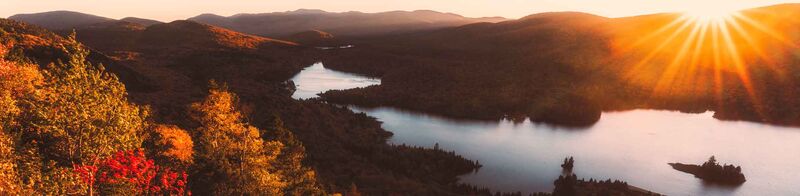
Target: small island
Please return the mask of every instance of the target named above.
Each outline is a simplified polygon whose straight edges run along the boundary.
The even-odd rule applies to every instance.
[[[543,193],[531,194],[535,195],[572,196],[577,195],[618,195],[641,196],[660,196],[660,194],[629,185],[626,181],[606,179],[608,180],[598,180],[591,178],[587,180],[583,178],[579,179],[577,175],[572,172],[575,161],[572,156],[564,159],[564,162],[561,166],[564,173],[561,175],[553,182],[555,187],[552,193]]]
[[[680,171],[692,174],[696,177],[701,179],[707,182],[714,183],[730,185],[740,185],[746,181],[745,176],[741,172],[741,167],[732,165],[721,165],[717,162],[715,157],[711,156],[708,161],[700,165],[687,164],[677,163],[669,163],[670,166],[679,171]]]

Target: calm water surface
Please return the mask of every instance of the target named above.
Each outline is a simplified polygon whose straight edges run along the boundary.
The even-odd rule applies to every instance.
[[[720,121],[711,117],[713,113],[691,114],[665,111],[637,110],[622,112],[605,112],[599,122],[588,128],[579,129],[563,128],[537,123],[525,122],[516,124],[508,121],[491,122],[460,121],[390,108],[371,109],[351,107],[354,111],[366,113],[384,122],[383,128],[394,133],[390,142],[431,147],[437,142],[442,149],[453,150],[471,160],[479,160],[484,166],[478,172],[462,176],[461,181],[502,191],[519,191],[528,192],[551,191],[553,187],[552,182],[560,173],[560,164],[565,156],[574,156],[576,160],[575,171],[581,178],[612,179],[624,180],[632,185],[660,193],[671,195],[800,195],[800,129],[781,127],[745,122]],[[320,64],[316,64],[293,78],[299,89],[295,98],[307,98],[327,89],[344,89],[381,83],[376,80],[324,69]],[[741,165],[748,181],[738,187],[724,187],[704,184],[691,175],[674,170],[667,163],[673,162],[692,163],[702,163],[714,154],[720,162]]]
[[[380,84],[380,79],[368,78],[353,74],[325,69],[322,63],[316,63],[306,68],[295,76],[292,79],[297,87],[295,92],[292,97],[296,99],[306,99],[308,98],[317,97],[317,94],[329,90],[340,90]]]

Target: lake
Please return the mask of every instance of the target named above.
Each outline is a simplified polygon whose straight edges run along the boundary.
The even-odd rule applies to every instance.
[[[574,169],[579,178],[616,179],[627,181],[631,185],[667,195],[800,195],[800,129],[746,122],[722,121],[712,118],[713,112],[692,114],[668,111],[638,110],[619,112],[604,112],[598,123],[586,128],[566,128],[531,122],[514,123],[509,121],[490,122],[456,120],[437,116],[385,107],[371,109],[355,107],[349,107],[354,111],[363,112],[383,122],[383,128],[394,133],[390,143],[433,147],[437,142],[444,150],[453,151],[471,160],[477,160],[484,165],[478,172],[462,176],[461,181],[498,191],[547,192],[552,191],[553,181],[561,172],[560,164],[565,157],[574,156],[576,161]],[[297,74],[292,80],[299,86],[294,98],[309,98],[328,89],[345,89],[380,84],[380,80],[326,69],[320,62]],[[705,161],[714,154],[719,162],[740,165],[747,179],[743,185],[736,187],[708,185],[689,174],[672,169],[667,163],[674,162],[699,164]]]
[[[322,63],[316,63],[302,70],[303,71],[292,78],[296,86],[296,90],[292,97],[296,99],[304,99],[317,97],[317,94],[329,90],[340,90],[380,84],[380,80],[378,79],[365,77],[353,74],[325,69]]]

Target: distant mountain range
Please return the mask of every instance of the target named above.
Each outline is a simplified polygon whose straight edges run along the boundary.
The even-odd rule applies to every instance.
[[[133,17],[126,17],[119,20],[122,21],[129,22],[139,24],[146,26],[148,26],[158,24],[162,24],[163,22],[155,20],[141,18]]]
[[[83,26],[99,23],[113,21],[114,19],[71,11],[50,11],[52,12],[47,12],[27,14],[17,14],[9,17],[8,19],[10,19],[36,25],[47,29],[54,30],[68,29]]]
[[[501,17],[470,18],[450,13],[444,13],[426,10],[410,11],[396,11],[376,13],[349,12],[337,13],[317,10],[302,9],[294,11],[252,14],[239,14],[227,17],[211,14],[203,14],[187,19],[189,20],[226,28],[245,33],[264,36],[277,37],[284,37],[307,31],[316,30],[324,31],[337,36],[349,36],[407,32],[457,26],[480,22],[497,22],[507,20]],[[148,19],[129,17],[118,20],[99,16],[69,11],[53,11],[51,12],[12,15],[10,19],[37,25],[50,30],[61,30],[84,27],[99,23],[115,21],[124,21],[148,26],[162,22]]]
[[[253,14],[239,14],[227,17],[210,14],[204,14],[187,19],[204,23],[227,28],[246,33],[269,36],[283,36],[314,29],[328,32],[337,36],[347,36],[392,33],[397,33],[456,26],[480,22],[497,22],[507,20],[501,17],[469,18],[454,14],[426,10],[410,11],[397,11],[374,13],[350,12],[335,13],[318,10],[301,9],[294,11]]]
[[[146,26],[163,23],[155,20],[132,17],[128,17],[118,20],[100,16],[70,11],[51,11],[47,12],[26,14],[17,14],[9,17],[9,19],[36,25],[51,30],[65,30],[83,27],[96,24],[117,21],[123,21],[140,24]]]

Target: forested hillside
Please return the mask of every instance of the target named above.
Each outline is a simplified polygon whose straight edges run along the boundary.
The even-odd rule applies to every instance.
[[[294,87],[285,81],[303,67],[315,61],[315,51],[289,42],[242,34],[220,28],[184,21],[145,27],[122,23],[77,30],[77,38],[68,34],[64,38],[39,28],[8,20],[0,20],[2,24],[3,57],[0,81],[3,111],[1,152],[3,192],[25,194],[185,194],[231,194],[264,193],[306,195],[355,191],[367,194],[454,194],[478,191],[468,186],[456,186],[456,176],[473,171],[478,165],[451,152],[413,147],[387,145],[386,140],[390,135],[373,118],[315,100],[298,101],[290,98]],[[142,85],[138,80],[126,81],[107,71],[115,67],[124,68],[147,82],[148,88],[132,90],[126,87]],[[107,44],[122,38],[135,39],[127,44]],[[105,57],[98,60],[91,58],[92,53]],[[97,44],[99,50],[88,50]],[[88,47],[80,43],[84,39]]]
[[[647,108],[701,112],[711,109],[719,119],[744,120],[785,125],[800,125],[800,99],[796,99],[799,79],[797,75],[799,33],[791,24],[798,24],[796,3],[745,10],[728,18],[711,21],[679,14],[660,14],[619,18],[606,18],[580,13],[541,13],[515,20],[493,24],[482,23],[444,29],[433,32],[365,39],[358,43],[358,47],[347,50],[328,51],[325,60],[327,68],[382,77],[382,85],[360,89],[328,92],[323,95],[325,100],[338,103],[352,103],[370,106],[395,106],[456,117],[476,119],[523,118],[565,125],[590,125],[599,119],[601,111]]]

